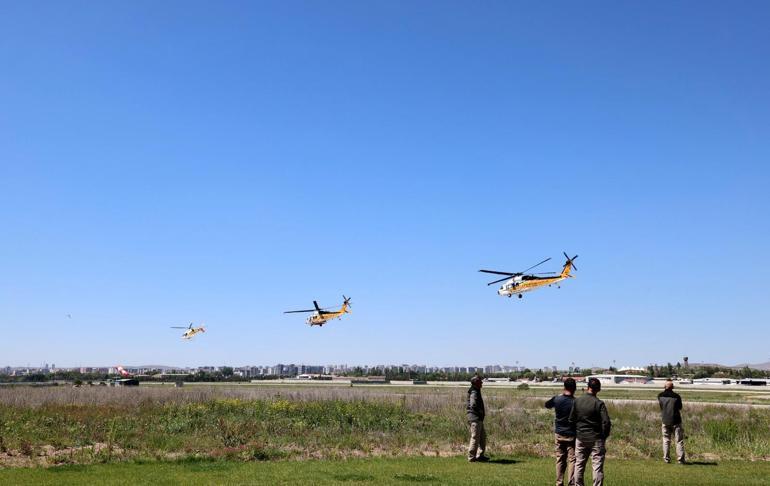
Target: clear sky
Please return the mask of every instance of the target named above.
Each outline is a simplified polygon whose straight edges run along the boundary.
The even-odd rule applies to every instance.
[[[640,365],[682,359],[729,363],[768,361],[770,241],[770,3],[756,2],[324,2],[18,2],[0,5],[0,365],[196,365],[296,363],[380,363],[567,365]],[[562,250],[579,255],[577,277],[556,289],[544,289],[519,299],[499,298],[479,268],[519,271],[551,255],[543,270],[560,270]],[[340,303],[342,293],[353,297],[353,315],[320,328],[304,325],[304,315],[283,315],[284,310]],[[210,332],[188,343],[167,326],[205,321]]]

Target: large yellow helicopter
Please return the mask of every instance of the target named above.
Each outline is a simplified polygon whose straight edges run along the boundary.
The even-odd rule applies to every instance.
[[[205,332],[205,327],[202,325],[198,327],[194,327],[193,323],[191,322],[188,327],[180,326],[171,326],[171,328],[176,329],[185,329],[185,331],[181,337],[183,339],[188,340],[195,336],[196,334]]]
[[[293,313],[300,313],[310,312],[314,313],[306,319],[306,323],[311,326],[317,325],[322,326],[329,320],[336,318],[341,318],[341,316],[350,312],[350,298],[343,295],[343,302],[340,309],[335,311],[329,311],[330,308],[320,308],[317,302],[313,301],[315,309],[303,310],[285,311],[284,314]]]
[[[573,262],[579,256],[577,255],[571,258],[563,251],[566,261],[560,274],[556,272],[548,272],[533,274],[524,273],[550,260],[550,257],[531,267],[521,272],[512,273],[488,270],[478,270],[481,272],[502,275],[507,277],[486,284],[491,285],[496,283],[505,281],[498,291],[498,295],[510,297],[517,294],[519,298],[523,298],[523,293],[531,291],[541,287],[557,284],[561,281],[574,276],[569,273],[573,269],[578,270]],[[548,275],[552,274],[555,276],[547,277],[541,277],[537,275]]]

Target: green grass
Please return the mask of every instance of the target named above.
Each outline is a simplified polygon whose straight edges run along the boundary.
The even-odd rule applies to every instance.
[[[65,466],[53,468],[23,468],[0,470],[0,484],[60,485],[101,484],[109,485],[148,484],[340,484],[345,485],[368,484],[436,484],[539,485],[551,483],[554,478],[552,459],[539,458],[493,457],[493,463],[481,464],[469,464],[462,458],[416,458],[307,461],[283,461],[252,463],[212,460],[169,462],[127,463],[86,466]],[[719,462],[681,466],[648,460],[635,461],[621,460],[608,460],[605,469],[605,477],[608,484],[659,485],[723,485],[727,484],[754,485],[767,484],[770,476],[770,462]]]

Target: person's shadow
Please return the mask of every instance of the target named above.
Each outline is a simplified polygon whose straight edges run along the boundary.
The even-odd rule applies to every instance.
[[[718,464],[717,462],[713,462],[695,461],[688,461],[684,463],[685,467],[687,465],[708,466],[717,466]]]
[[[516,459],[504,458],[493,458],[488,461],[488,463],[492,464],[496,464],[509,465],[518,463],[520,461],[514,460]]]

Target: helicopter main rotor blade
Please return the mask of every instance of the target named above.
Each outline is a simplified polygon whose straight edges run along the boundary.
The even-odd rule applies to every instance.
[[[177,329],[190,329],[186,326],[170,326],[170,328]]]
[[[478,271],[480,272],[494,274],[511,276],[520,275],[520,273],[502,272],[498,271],[486,270],[482,269]]]
[[[288,311],[284,311],[284,313],[301,313],[312,312],[316,312],[316,310],[315,309],[312,309],[308,310],[302,310]]]
[[[328,306],[330,307],[319,308],[315,310],[322,311],[332,309],[333,309],[339,306]]]
[[[501,282],[507,280],[508,280],[512,277],[506,277],[489,283],[488,282],[488,286],[493,284]]]
[[[532,266],[521,272],[522,274],[550,260],[552,258],[550,257],[542,261],[537,264]]]

